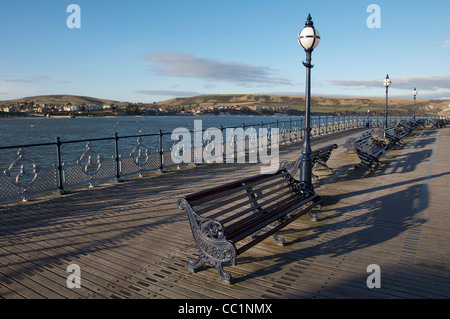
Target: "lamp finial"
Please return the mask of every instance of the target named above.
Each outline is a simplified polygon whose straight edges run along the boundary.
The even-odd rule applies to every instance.
[[[310,14],[308,14],[307,21],[305,24],[305,26],[313,26],[313,22]]]

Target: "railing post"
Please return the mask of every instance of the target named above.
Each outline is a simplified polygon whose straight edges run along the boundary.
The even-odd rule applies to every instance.
[[[57,194],[61,195],[66,194],[63,184],[63,170],[61,156],[61,144],[60,137],[57,137],[56,139],[57,153],[57,157],[58,181],[58,187]]]
[[[264,126],[263,122],[261,121],[260,125],[260,129],[258,133],[258,145],[262,145],[259,143],[262,143],[261,139],[261,135],[259,134],[262,134],[263,130],[263,126]]]
[[[119,137],[116,131],[114,135],[115,145],[115,156],[116,172],[116,182],[120,182],[122,181],[120,175],[120,157],[119,153],[118,144]]]
[[[315,134],[316,132],[315,136],[320,136],[320,115],[314,120],[314,124],[316,125],[312,125],[315,127]]]
[[[225,151],[226,146],[226,136],[222,135],[224,134],[224,129],[223,125],[220,125],[219,129],[221,133],[221,140],[225,142],[223,145],[222,150],[222,155],[221,153],[223,161],[225,164],[226,154],[226,149]]]
[[[163,173],[164,171],[164,166],[163,149],[163,145],[162,141],[163,135],[161,128],[159,131],[159,165],[158,173]]]
[[[242,126],[243,131],[243,135],[244,151],[244,156],[247,152],[248,150],[249,152],[249,148],[247,151],[247,144],[248,144],[246,140],[245,133],[245,123],[243,123]]]
[[[291,117],[289,120],[289,142],[293,141],[292,140],[291,133]]]
[[[277,118],[276,123],[276,127],[278,133],[279,131],[279,122]],[[272,132],[268,133],[271,134],[271,133]],[[280,136],[279,137],[280,139]]]
[[[304,118],[300,118],[300,139],[303,139],[304,134],[303,119]]]

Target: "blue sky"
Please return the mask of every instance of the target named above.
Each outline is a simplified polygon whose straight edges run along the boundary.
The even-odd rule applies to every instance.
[[[37,95],[58,94],[84,95],[121,101],[150,103],[175,97],[205,94],[277,94],[304,95],[305,85],[304,50],[298,45],[297,36],[310,12],[322,40],[312,55],[312,94],[319,96],[385,96],[382,81],[388,72],[392,82],[389,92],[391,97],[412,98],[412,90],[417,86],[419,99],[450,99],[450,1],[434,0],[423,1],[413,0],[358,0],[344,1],[326,0],[306,1],[226,0],[157,1],[93,0],[49,0],[43,1],[3,0],[0,4],[0,100]],[[380,28],[369,28],[366,21],[374,12],[366,12],[369,4],[376,4],[380,9]],[[73,12],[66,9],[71,3],[80,7],[80,28],[69,28],[66,21]]]

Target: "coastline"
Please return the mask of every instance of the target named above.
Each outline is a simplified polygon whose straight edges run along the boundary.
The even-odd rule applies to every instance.
[[[281,117],[300,116],[304,116],[302,115],[277,114],[214,114],[204,113],[202,114],[162,114],[154,115],[156,114],[126,115],[82,115],[78,116],[64,115],[54,115],[50,116],[38,115],[10,116],[6,116],[0,115],[0,119],[6,118],[19,119],[26,119],[35,118],[39,119],[46,118],[98,118],[102,117],[107,118],[138,117],[199,117],[203,116],[226,117],[232,117],[239,116],[246,117],[250,116],[255,117],[261,116],[262,117]],[[333,116],[333,114],[329,114],[328,116]]]

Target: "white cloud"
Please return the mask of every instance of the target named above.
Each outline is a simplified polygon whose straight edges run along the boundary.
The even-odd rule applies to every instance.
[[[443,48],[444,46],[444,48],[449,47],[450,47],[450,39],[445,41],[444,42]]]
[[[448,89],[450,86],[450,75],[444,76],[420,76],[398,77],[398,78],[390,76],[392,82],[391,87],[394,87],[404,89],[408,89],[412,90],[415,86],[416,87],[421,90],[436,91],[442,89]],[[377,87],[383,87],[382,80],[383,82],[383,78],[375,80],[332,80],[328,81],[334,86],[349,87],[364,87],[368,88]]]
[[[47,81],[51,79],[51,77],[46,75],[32,75],[28,76],[12,76],[0,78],[0,93],[4,99],[15,99],[20,98],[26,96],[37,95],[36,86],[41,85],[36,83]]]
[[[27,76],[21,77],[5,78],[4,80],[5,82],[20,83],[34,83],[39,82],[43,80],[47,80],[51,78],[50,77],[45,75],[42,75],[38,76]]]
[[[235,62],[222,62],[214,59],[197,57],[189,54],[173,52],[161,52],[159,53],[148,54],[142,57],[150,62],[159,64],[159,67],[152,69],[156,74],[161,76],[182,77],[198,78],[210,81],[226,81],[236,83],[242,85],[246,85],[254,83],[268,85],[292,84],[290,80],[273,76],[277,72],[269,67],[259,66],[255,66],[247,64]]]
[[[206,83],[202,86],[207,89],[216,88],[216,85],[215,85],[211,83]]]

